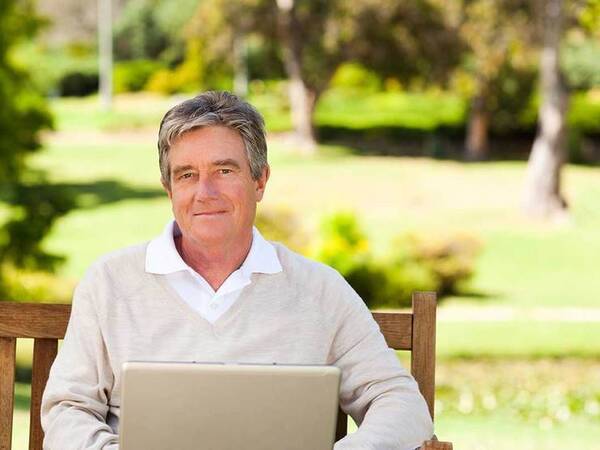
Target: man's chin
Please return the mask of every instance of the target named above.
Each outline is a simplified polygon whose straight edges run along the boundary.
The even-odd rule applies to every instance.
[[[228,228],[222,224],[215,224],[215,225],[201,229],[193,229],[188,236],[190,241],[191,240],[197,245],[205,246],[220,245],[229,240],[231,236],[231,231],[228,232]]]

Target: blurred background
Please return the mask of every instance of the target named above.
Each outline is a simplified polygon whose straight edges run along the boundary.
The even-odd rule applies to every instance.
[[[0,299],[15,301],[69,302],[74,285],[92,261],[106,252],[155,237],[171,216],[169,201],[160,186],[156,144],[159,121],[169,107],[206,89],[231,89],[257,106],[266,119],[272,176],[256,222],[266,236],[339,269],[372,309],[408,308],[413,290],[435,290],[439,293],[436,421],[437,435],[463,449],[600,449],[600,0],[9,0],[1,0],[0,11]],[[31,342],[19,343],[14,449],[27,448]]]

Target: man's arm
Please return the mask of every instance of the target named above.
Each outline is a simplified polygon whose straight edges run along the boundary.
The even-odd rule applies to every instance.
[[[49,379],[44,392],[41,408],[41,422],[45,433],[44,450],[95,449],[118,450],[118,438],[106,421],[106,417],[109,409],[108,404],[113,381],[113,376],[93,299],[85,280],[77,288],[74,295],[71,315],[63,344],[51,369]]]
[[[433,424],[425,401],[418,389],[417,384],[410,374],[401,366],[394,351],[388,348],[376,322],[362,300],[344,280],[343,294],[349,297],[348,309],[335,337],[331,355],[335,365],[342,369],[342,378],[340,390],[340,408],[352,417],[359,426],[355,433],[347,436],[335,444],[334,450],[411,450],[420,447],[422,443],[433,435]]]

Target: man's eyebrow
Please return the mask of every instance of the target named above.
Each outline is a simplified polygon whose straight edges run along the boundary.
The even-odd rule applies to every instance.
[[[175,175],[176,175],[182,172],[193,169],[193,166],[189,165],[180,165],[182,166],[177,166],[172,169],[172,174]]]
[[[226,166],[233,167],[237,169],[241,168],[239,163],[235,160],[230,158],[226,159],[218,160],[212,162],[212,165],[217,166]]]

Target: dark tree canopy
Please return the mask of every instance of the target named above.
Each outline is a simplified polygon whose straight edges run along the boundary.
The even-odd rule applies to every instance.
[[[314,151],[313,117],[315,105],[338,67],[344,62],[358,62],[384,76],[393,76],[405,82],[417,78],[423,81],[442,81],[459,59],[461,46],[456,32],[448,26],[439,8],[430,0],[413,0],[409,1],[383,0],[375,2],[368,0],[221,0],[206,0],[200,3],[196,16],[190,25],[190,30],[204,41],[208,57],[217,58],[232,54],[231,49],[238,35],[258,35],[266,42],[277,42],[289,82],[290,99],[294,128],[303,147]]]
[[[35,18],[32,1],[3,0],[0,5],[0,99],[2,106],[0,112],[0,201],[10,205],[8,218],[0,230],[0,259],[1,263],[36,269],[51,269],[60,258],[44,252],[39,245],[56,218],[68,210],[71,203],[64,195],[51,189],[43,181],[43,174],[26,169],[27,157],[40,148],[40,130],[51,128],[52,122],[43,97],[37,92],[26,71],[13,60],[11,51],[22,39],[31,37],[42,23]]]

